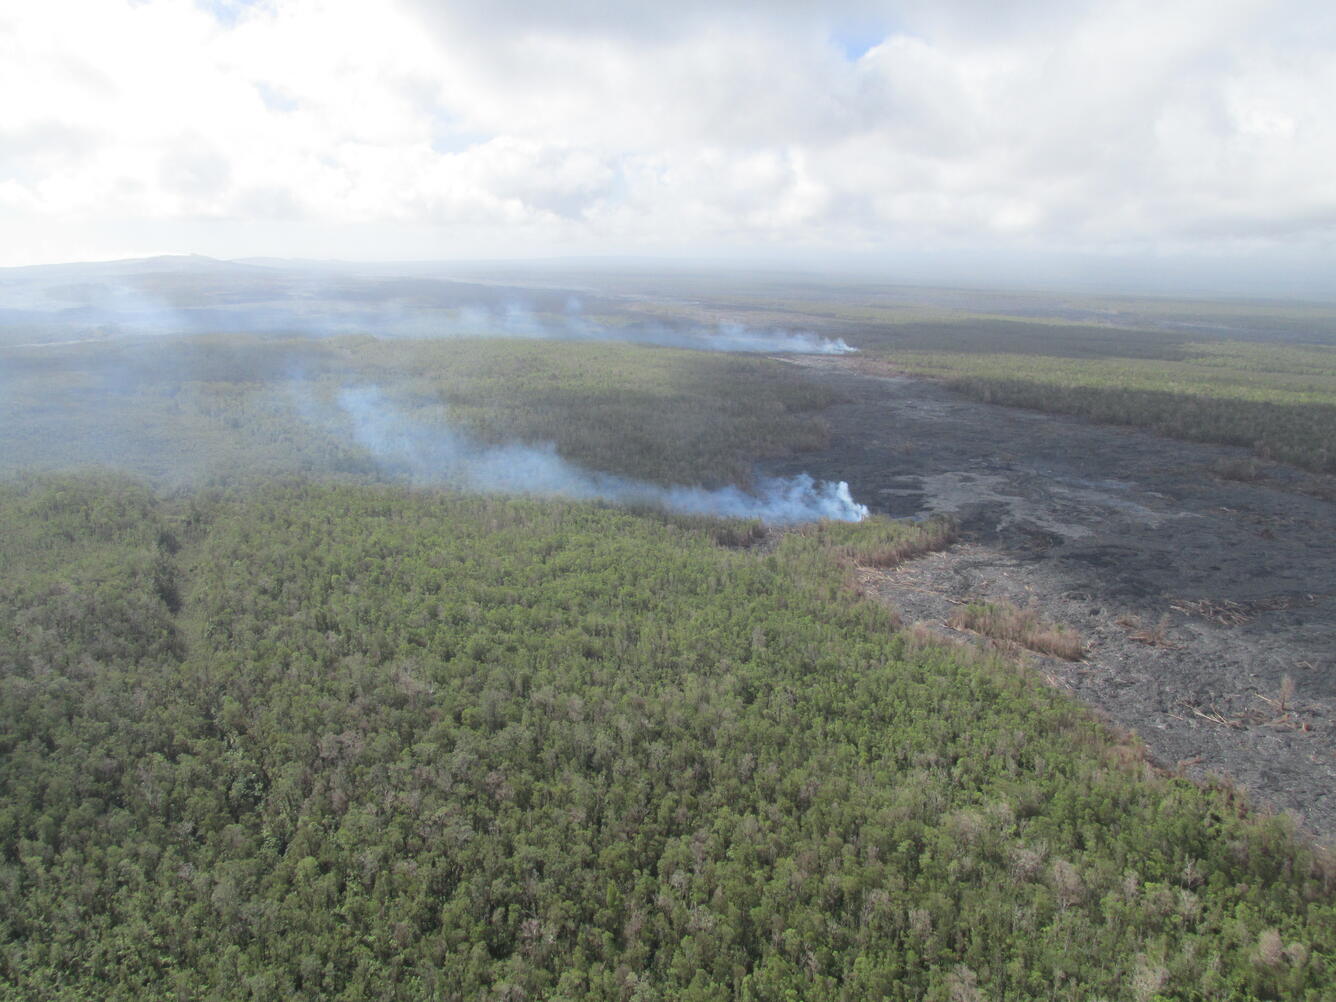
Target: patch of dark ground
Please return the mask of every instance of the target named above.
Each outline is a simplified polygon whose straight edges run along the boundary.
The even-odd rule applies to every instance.
[[[1140,736],[1158,765],[1197,777],[1224,776],[1264,804],[1291,813],[1312,835],[1336,843],[1336,506],[1333,480],[1266,463],[1261,480],[1244,484],[1212,473],[1245,450],[1176,441],[1139,431],[970,401],[926,380],[858,375],[842,359],[803,359],[813,378],[837,384],[845,401],[827,411],[834,432],[831,448],[773,466],[774,471],[849,481],[855,499],[896,518],[952,513],[961,524],[961,543],[871,578],[871,588],[906,619],[959,639],[946,622],[960,603],[1005,599],[1078,632],[1089,646],[1088,659],[1077,663],[1027,654],[1039,674]]]

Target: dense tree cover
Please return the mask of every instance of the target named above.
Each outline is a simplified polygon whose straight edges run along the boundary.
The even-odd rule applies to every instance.
[[[1154,774],[1133,747],[1016,666],[908,644],[885,609],[855,597],[846,564],[913,534],[885,523],[819,528],[747,548],[751,529],[594,506],[365,486],[295,483],[161,500],[127,481],[46,480],[0,489],[0,993],[30,999],[1071,999],[1329,999],[1336,953],[1333,871],[1319,852],[1295,842],[1283,819],[1247,814],[1233,793]]]
[[[553,443],[559,455],[590,469],[668,484],[746,484],[756,460],[822,446],[829,433],[819,414],[833,395],[786,364],[769,359],[611,343],[578,343],[504,339],[378,340],[370,337],[318,340],[217,335],[0,349],[0,472],[68,470],[102,462],[168,486],[256,480],[297,473],[365,479],[383,474],[374,457],[354,441],[338,397],[348,387],[373,386],[406,417],[429,428],[450,425],[485,442]]]

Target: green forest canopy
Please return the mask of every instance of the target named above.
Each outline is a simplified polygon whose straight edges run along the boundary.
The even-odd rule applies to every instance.
[[[772,547],[727,548],[710,522],[572,503],[493,498],[383,486],[291,483],[162,499],[127,479],[36,479],[0,489],[0,979],[12,998],[867,999],[1329,999],[1336,950],[1331,862],[1293,838],[1285,819],[1245,812],[1235,794],[1154,773],[1139,751],[1016,666],[908,644],[888,611],[853,594],[847,565],[915,530],[880,521],[787,534]]]

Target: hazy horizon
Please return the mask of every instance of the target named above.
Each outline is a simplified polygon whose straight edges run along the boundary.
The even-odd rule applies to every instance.
[[[1336,85],[1336,12],[1299,0],[999,4],[867,0],[645,4],[395,0],[372,8],[341,0],[55,0],[0,14],[0,86],[23,97],[0,118],[0,208],[8,231],[0,266],[143,258],[160,254],[411,262],[601,260],[840,272],[892,283],[1170,295],[1332,299],[1336,246],[1336,122],[1322,97]]]
[[[1322,262],[1295,263],[1281,275],[1257,270],[1256,262],[1235,262],[1227,268],[1196,260],[1161,267],[1151,260],[1111,260],[1075,255],[987,262],[963,256],[952,261],[928,254],[881,260],[864,257],[765,257],[616,255],[408,258],[305,257],[260,253],[221,257],[189,250],[127,256],[41,261],[0,265],[0,276],[28,270],[145,265],[155,261],[170,269],[191,261],[291,270],[364,272],[381,275],[430,275],[445,281],[459,280],[532,282],[541,278],[571,282],[632,276],[752,278],[846,282],[885,288],[1031,294],[1080,295],[1125,298],[1244,301],[1324,304],[1336,302],[1336,288]],[[5,289],[0,285],[0,309],[8,308]]]

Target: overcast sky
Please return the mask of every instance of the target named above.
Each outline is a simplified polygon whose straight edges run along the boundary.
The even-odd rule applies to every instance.
[[[1021,261],[1218,265],[1222,273],[1326,275],[1336,260],[1336,6],[1324,0],[902,0],[675,0],[396,0],[0,0],[0,265],[173,253],[400,259],[622,254],[816,260],[958,261],[1000,274]]]

